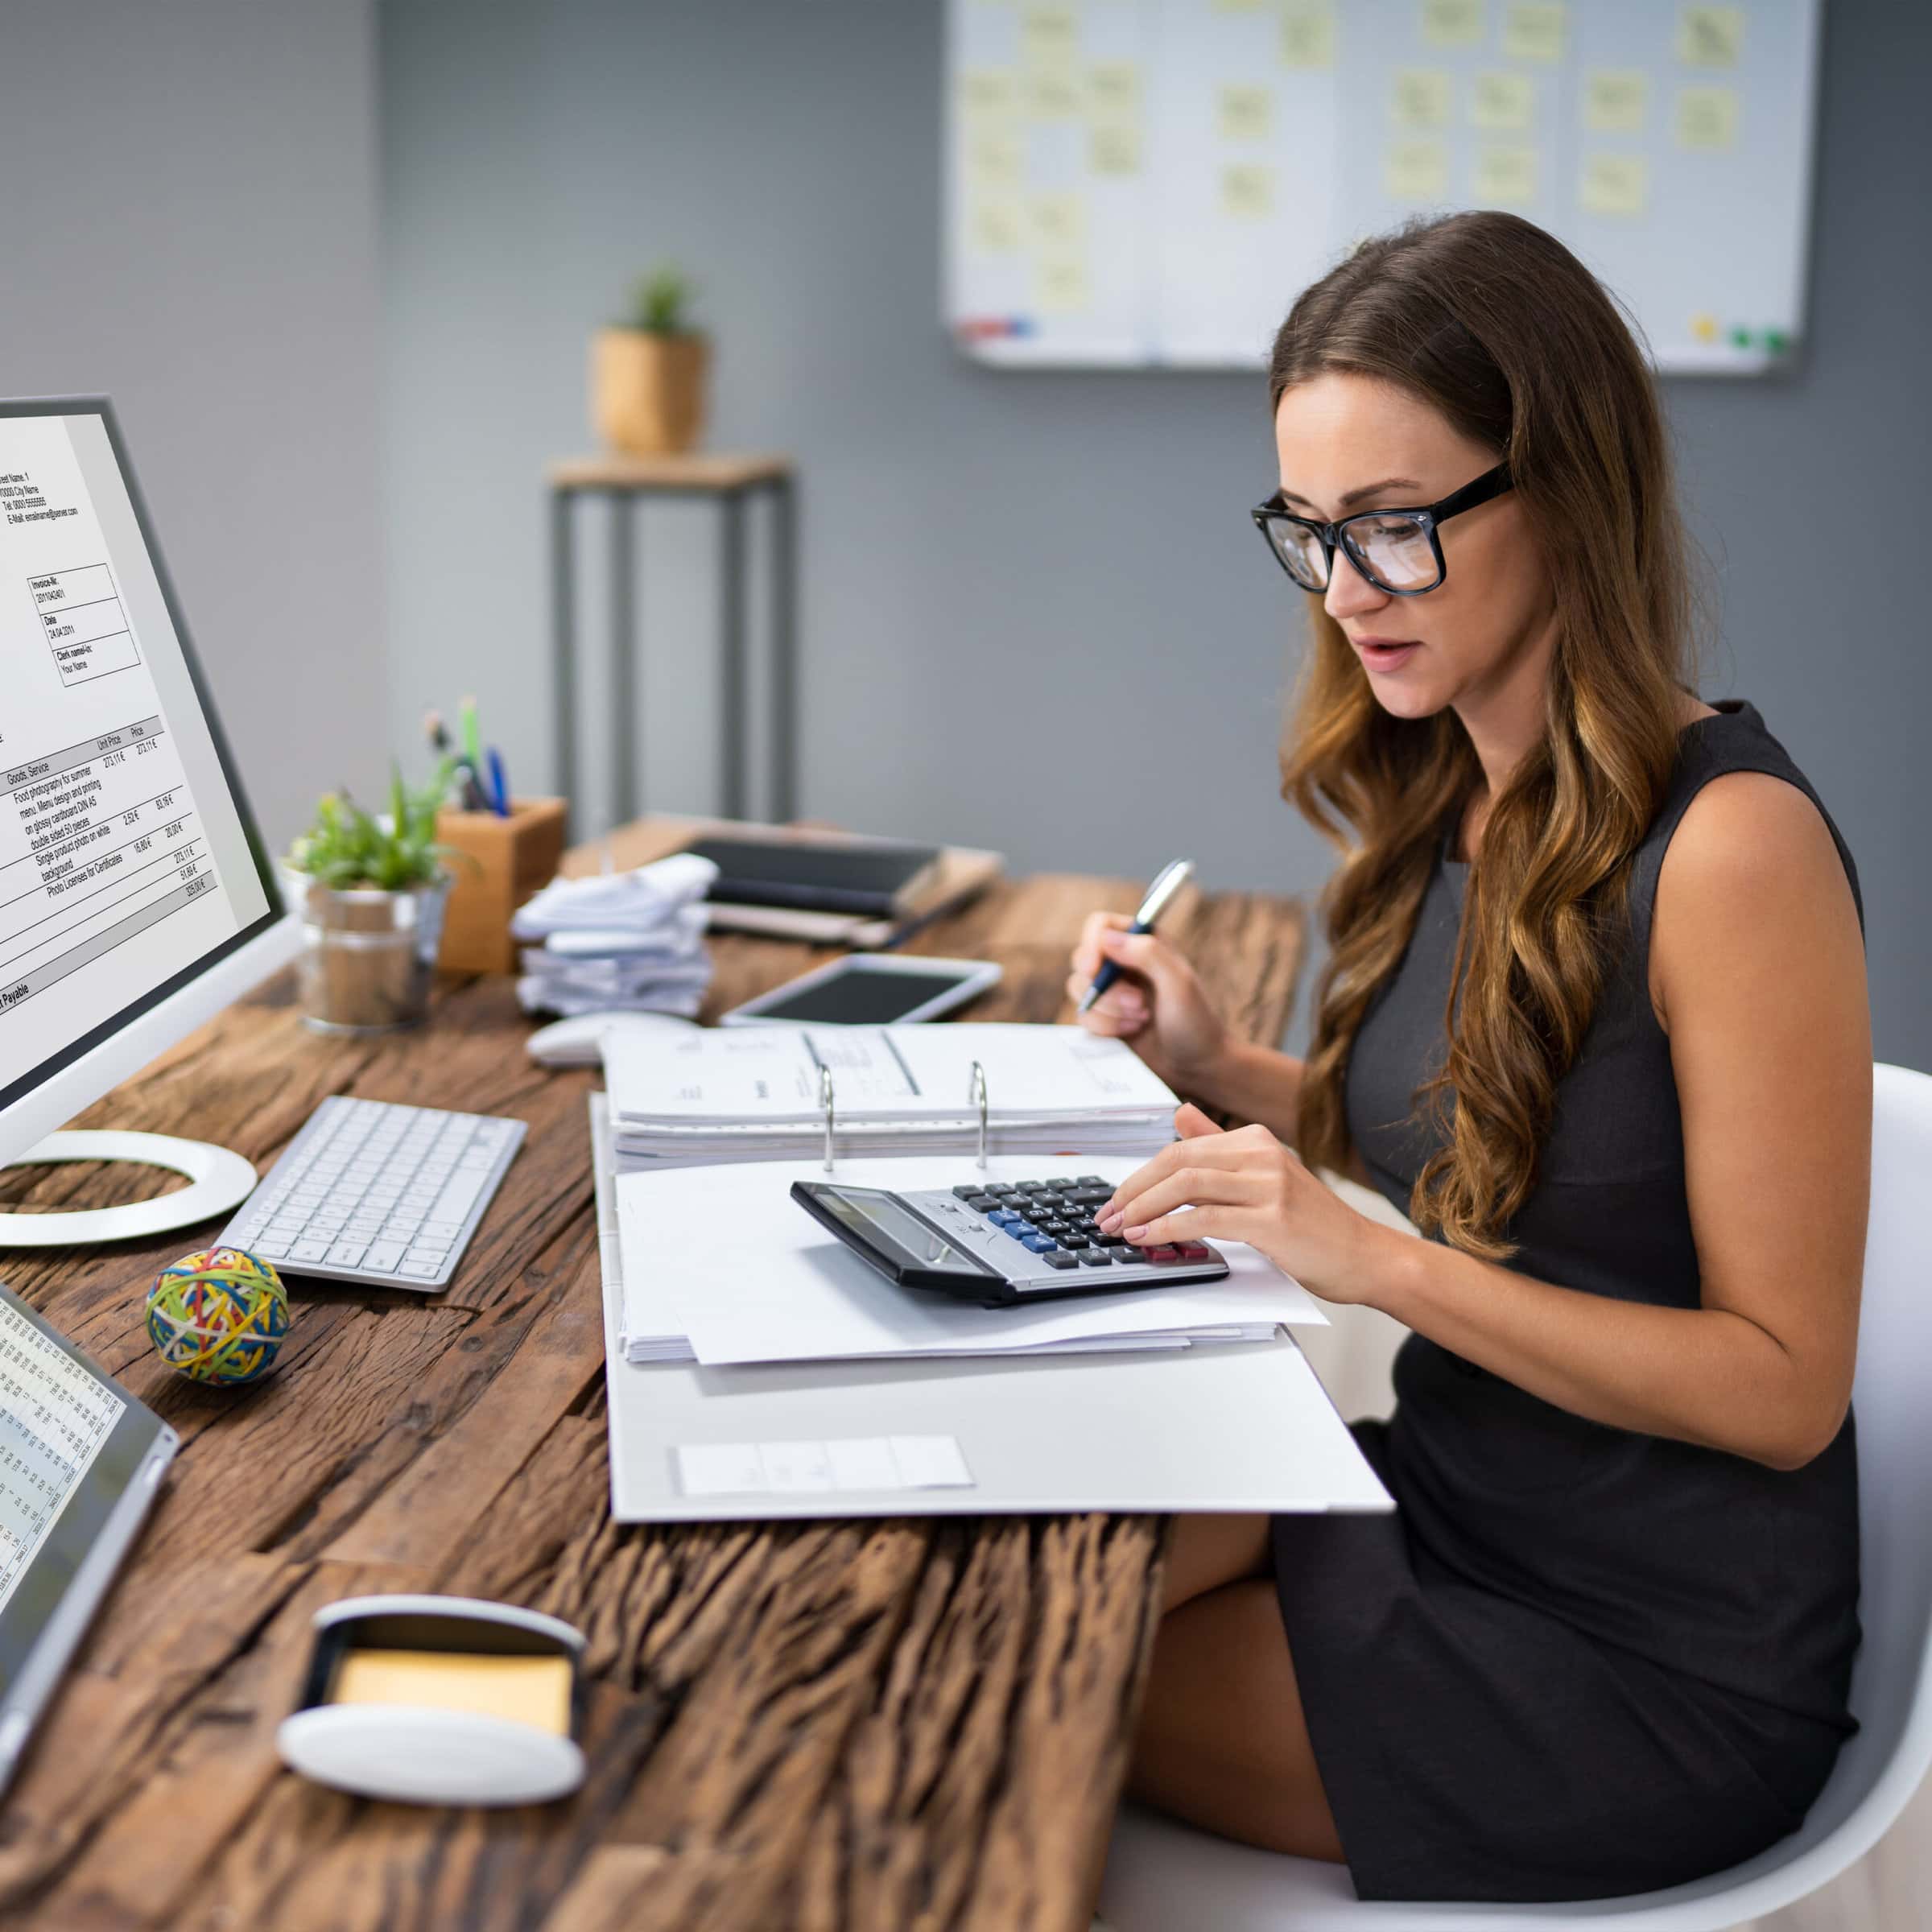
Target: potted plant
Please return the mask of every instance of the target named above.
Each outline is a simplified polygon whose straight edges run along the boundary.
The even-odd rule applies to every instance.
[[[448,787],[452,767],[446,759],[427,782],[413,790],[394,770],[387,817],[381,819],[360,807],[345,791],[324,796],[310,829],[292,844],[286,865],[288,898],[303,923],[305,944],[299,972],[304,1022],[318,1031],[357,1033],[382,1031],[415,1024],[425,1016],[450,879],[436,834],[437,815]]]
[[[704,431],[709,341],[689,322],[693,285],[679,270],[667,264],[641,279],[635,287],[632,313],[625,321],[598,330],[592,349],[592,410],[596,428],[610,446],[629,453],[650,455],[683,452],[696,446]]]

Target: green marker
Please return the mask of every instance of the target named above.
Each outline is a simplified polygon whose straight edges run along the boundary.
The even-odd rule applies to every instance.
[[[480,776],[483,769],[483,755],[477,717],[477,702],[473,696],[464,696],[459,709],[466,759],[473,771]]]
[[[1770,329],[1765,332],[1764,341],[1766,349],[1774,355],[1782,355],[1789,347],[1789,339],[1781,330]]]
[[[1748,349],[1752,345],[1751,332],[1746,328],[1740,326],[1733,328],[1731,338],[1732,345],[1741,349]]]

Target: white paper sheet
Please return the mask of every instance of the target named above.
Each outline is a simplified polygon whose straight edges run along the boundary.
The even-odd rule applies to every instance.
[[[788,1198],[793,1179],[825,1178],[819,1164],[771,1164],[618,1175],[616,1184],[625,1282],[625,1337],[687,1337],[696,1360],[710,1365],[917,1354],[987,1353],[1174,1341],[1263,1340],[1279,1324],[1327,1325],[1315,1298],[1257,1252],[1239,1243],[1216,1242],[1232,1270],[1225,1281],[1084,1296],[1022,1307],[993,1310],[902,1289],[879,1274]],[[1038,1175],[1037,1161],[995,1158],[983,1174],[970,1160],[915,1157],[839,1163],[836,1179],[848,1184],[910,1190],[952,1186],[964,1179],[1022,1180]],[[1117,1182],[1141,1163],[1088,1157],[1083,1169]]]

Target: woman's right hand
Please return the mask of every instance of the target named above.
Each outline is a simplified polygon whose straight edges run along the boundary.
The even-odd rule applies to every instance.
[[[1217,1072],[1230,1045],[1228,1026],[1211,1005],[1195,970],[1186,959],[1156,935],[1130,933],[1131,918],[1123,914],[1097,913],[1088,915],[1071,958],[1067,993],[1077,1008],[1104,960],[1112,960],[1121,969],[1119,978],[1088,1013],[1078,1016],[1080,1026],[1097,1034],[1125,1038],[1156,1073],[1177,1090],[1211,1099]]]

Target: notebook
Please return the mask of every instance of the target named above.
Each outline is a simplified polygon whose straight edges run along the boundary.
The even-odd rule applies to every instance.
[[[854,1158],[904,1154],[977,1154],[980,1130],[975,1067],[983,1075],[988,1153],[1038,1158],[1069,1153],[1148,1157],[1172,1139],[1176,1096],[1124,1043],[1070,1026],[961,1023],[878,1027],[768,1026],[699,1030],[688,1034],[613,1033],[605,1046],[606,1084],[619,1168],[629,1171],[676,1166],[824,1158],[828,1125],[824,1097],[830,1084],[830,1135],[836,1151]]]

